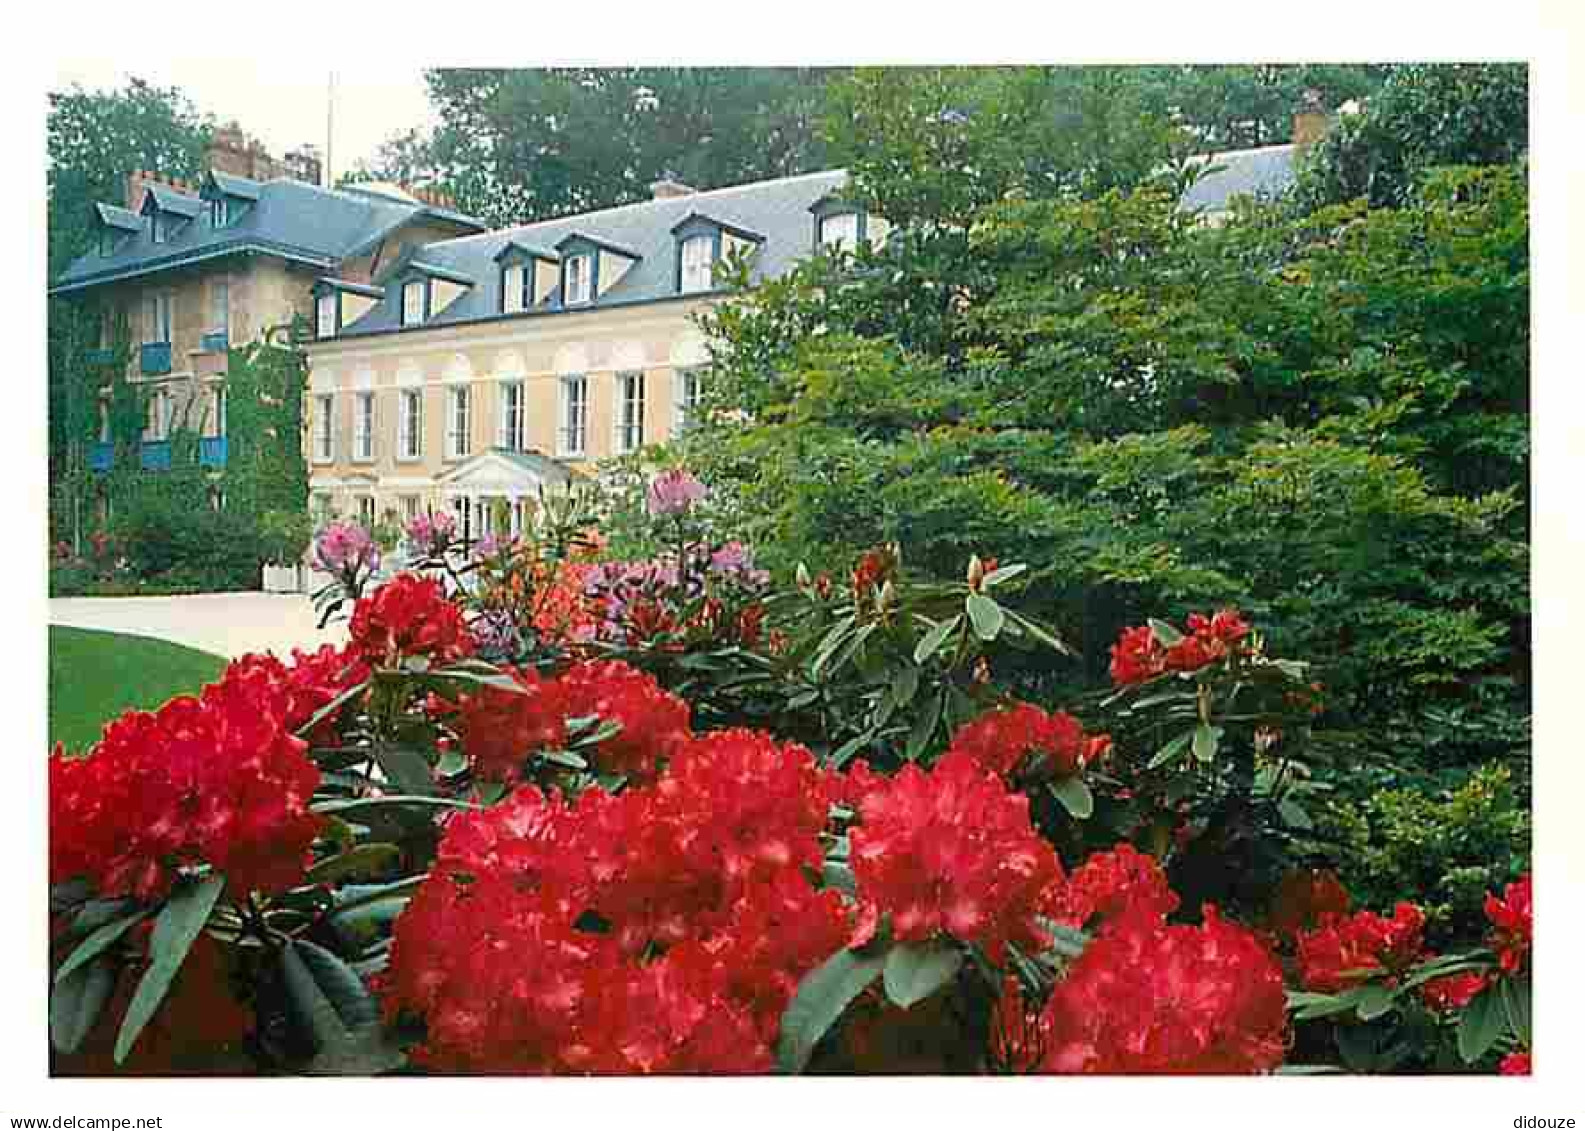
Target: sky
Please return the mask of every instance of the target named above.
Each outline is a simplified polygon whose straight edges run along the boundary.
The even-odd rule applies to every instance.
[[[61,62],[52,90],[77,83],[88,89],[120,88],[132,74],[158,87],[180,87],[201,112],[212,114],[220,123],[235,119],[248,134],[259,139],[277,158],[307,142],[325,152],[330,71],[306,66],[285,81],[279,61],[209,60],[153,62],[130,71],[119,63],[86,61]],[[335,97],[331,159],[337,176],[371,156],[391,135],[434,124],[421,71],[417,67],[375,66],[356,69],[337,68],[334,75]]]

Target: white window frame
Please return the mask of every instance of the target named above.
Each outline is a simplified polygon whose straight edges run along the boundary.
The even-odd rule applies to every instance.
[[[558,454],[565,457],[581,457],[586,453],[588,438],[588,379],[586,374],[564,375],[560,380],[560,399],[557,434]]]
[[[526,390],[523,381],[510,381],[499,384],[499,416],[497,434],[497,446],[512,451],[523,451],[526,447]]]
[[[373,462],[375,458],[376,407],[375,394],[371,391],[360,391],[355,394],[353,405],[353,453],[352,457],[354,462]]]
[[[839,248],[846,251],[856,250],[859,238],[859,216],[857,212],[839,212],[822,217],[820,221],[820,243],[823,248]],[[833,225],[841,224],[845,231],[832,235],[830,231]]]
[[[229,280],[225,276],[211,279],[210,296],[211,333],[229,335]]]
[[[396,456],[399,461],[410,461],[421,459],[423,447],[423,389],[418,387],[398,389],[398,431]]]
[[[588,304],[592,297],[592,284],[593,256],[589,252],[568,257],[565,266],[565,282],[566,290],[563,297],[564,305]],[[575,288],[573,284],[575,276],[579,285]]]
[[[715,259],[715,237],[710,234],[699,234],[683,239],[679,253],[681,259],[679,291],[684,294],[708,292],[714,285],[713,275]],[[702,249],[702,258],[698,252]]]
[[[367,530],[372,530],[376,523],[377,519],[375,498],[373,494],[360,494],[357,498],[357,511],[359,524]]]
[[[422,510],[421,497],[416,494],[405,494],[400,497],[401,514],[404,525],[408,524],[418,517]]]
[[[172,340],[172,329],[174,321],[174,301],[172,292],[158,289],[150,294],[146,310],[149,320],[146,331],[149,336],[145,340],[146,344],[170,344]]]
[[[702,391],[703,379],[703,367],[696,366],[674,369],[673,374],[673,417],[672,428],[674,437],[679,435],[695,422]]]
[[[314,435],[314,458],[316,463],[329,463],[334,461],[335,452],[334,437],[334,394],[315,394]]]
[[[428,282],[422,279],[413,279],[403,285],[401,297],[401,325],[421,325],[427,317],[428,297]],[[417,306],[416,312],[411,308]]]
[[[502,275],[502,313],[520,312],[527,309],[527,281],[529,277],[528,265],[524,263],[515,263],[505,266]]]
[[[337,319],[339,296],[335,291],[328,291],[318,297],[316,305],[316,336],[321,339],[334,337],[337,331]]]
[[[163,222],[163,213],[156,208],[150,215],[151,233],[151,242],[157,245],[166,243],[169,233]]]
[[[448,395],[446,426],[446,457],[452,460],[466,459],[471,453],[472,408],[470,387],[466,385],[453,385],[448,387]]]
[[[163,442],[169,439],[174,413],[174,403],[170,390],[161,385],[151,390],[148,399],[148,418],[145,431],[145,437],[148,442]]]
[[[613,449],[618,454],[628,454],[644,447],[646,376],[642,370],[620,372],[616,375],[615,408],[613,415]]]
[[[226,407],[225,390],[223,385],[216,384],[209,390],[210,410],[206,417],[206,421],[209,427],[207,434],[208,438],[220,438],[226,436]]]

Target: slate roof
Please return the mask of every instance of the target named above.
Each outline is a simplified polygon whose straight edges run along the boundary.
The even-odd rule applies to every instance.
[[[262,186],[261,182],[248,178],[218,170],[211,170],[207,175],[207,180],[213,183],[218,190],[225,195],[253,201],[258,201]]]
[[[514,318],[561,311],[553,294],[549,305],[510,315],[501,315],[499,254],[511,243],[527,250],[557,248],[574,235],[639,256],[617,284],[589,306],[580,305],[571,310],[599,309],[677,297],[675,271],[676,243],[671,228],[695,213],[729,226],[765,235],[752,265],[755,278],[775,277],[812,252],[815,230],[808,209],[813,202],[846,183],[844,170],[833,170],[643,202],[428,244],[414,255],[422,264],[470,277],[474,285],[421,326],[400,326],[400,293],[395,287],[360,318],[344,327],[337,339],[396,331],[407,332],[498,318]]]
[[[102,257],[93,250],[73,262],[57,280],[50,294],[66,293],[236,252],[255,250],[324,269],[362,251],[403,224],[418,218],[437,217],[483,230],[484,224],[449,210],[367,194],[328,189],[287,178],[258,183],[258,200],[237,221],[216,230],[209,209],[198,207],[193,219],[165,243],[156,244],[141,223],[137,235],[123,241],[112,256]],[[197,203],[196,199],[164,189],[166,196]]]
[[[1182,208],[1218,212],[1227,209],[1235,196],[1272,197],[1291,186],[1295,179],[1293,144],[1285,144],[1196,156],[1190,159],[1191,164],[1209,164],[1212,170],[1199,178],[1184,195],[1179,204]]]
[[[152,201],[160,210],[189,218],[196,218],[204,208],[202,199],[182,193],[162,184],[150,183],[147,187],[147,194],[142,210],[147,211],[147,201]]]
[[[119,206],[100,203],[93,205],[100,222],[105,225],[129,232],[135,232],[141,230],[143,226],[141,218],[137,214]]]

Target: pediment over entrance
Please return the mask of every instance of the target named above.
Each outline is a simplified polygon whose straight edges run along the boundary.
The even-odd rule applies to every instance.
[[[571,481],[573,475],[566,467],[554,460],[537,453],[509,451],[504,449],[487,449],[437,477],[436,483],[446,494],[515,498],[536,496],[541,488],[559,488]]]

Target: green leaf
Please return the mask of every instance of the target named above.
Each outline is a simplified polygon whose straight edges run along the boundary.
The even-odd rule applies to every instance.
[[[147,909],[141,909],[99,927],[63,961],[54,978],[57,985],[79,967],[102,953],[112,945],[132,926],[148,916]]]
[[[1359,1019],[1366,1021],[1372,1020],[1391,1011],[1394,1006],[1394,993],[1384,985],[1372,984],[1362,988],[1356,1010]]]
[[[917,759],[929,742],[936,728],[943,706],[943,696],[933,695],[926,698],[920,711],[916,716],[908,737],[905,749],[905,756],[911,761]]]
[[[1093,795],[1084,780],[1076,774],[1051,782],[1050,789],[1052,794],[1074,819],[1085,820],[1093,814],[1094,808]]]
[[[577,770],[587,769],[589,765],[588,761],[582,757],[569,751],[551,750],[539,751],[538,756],[540,760],[566,768]]]
[[[114,1059],[117,1064],[122,1063],[139,1035],[162,1003],[188,952],[202,930],[224,887],[224,876],[215,872],[200,882],[178,886],[156,918],[150,945],[151,962],[135,990],[116,1040]]]
[[[348,702],[369,687],[366,679],[337,694],[334,698],[312,714],[308,720],[295,731],[297,737],[307,737],[323,721],[336,713]]]
[[[339,854],[319,861],[305,873],[305,882],[314,883],[327,882],[384,870],[400,860],[401,852],[398,846],[388,843],[370,843],[357,846]]]
[[[994,641],[1001,630],[1005,620],[1005,615],[1001,607],[994,600],[980,592],[971,592],[966,599],[965,608],[975,634],[983,641]]]
[[[312,811],[325,815],[409,807],[480,809],[478,805],[469,802],[440,797],[405,795],[389,795],[373,798],[335,799],[316,803],[311,806]]]
[[[1074,655],[1073,650],[1050,629],[1036,621],[1009,609],[1004,609],[1009,621],[1016,625],[1040,643],[1064,655]]]
[[[1460,1057],[1470,1065],[1482,1058],[1493,1046],[1506,1028],[1507,1018],[1499,993],[1495,988],[1489,987],[1474,998],[1465,1009],[1460,1019],[1457,1034],[1457,1044]]]
[[[116,966],[104,955],[79,966],[52,988],[49,1004],[50,1041],[58,1051],[69,1054],[75,1052],[92,1029],[112,991],[116,980]]]
[[[1277,803],[1277,810],[1287,827],[1303,830],[1313,829],[1313,824],[1306,810],[1294,800],[1285,798]]]
[[[1157,640],[1165,647],[1170,647],[1182,641],[1183,637],[1182,633],[1169,623],[1152,618],[1148,620],[1148,624]]]
[[[887,995],[892,1002],[904,1008],[908,1008],[933,994],[956,976],[963,963],[963,951],[955,944],[942,939],[923,943],[899,943],[891,949],[885,960],[883,982]]]
[[[1223,728],[1200,723],[1193,732],[1193,753],[1196,759],[1202,762],[1209,762],[1215,757],[1220,740],[1224,733]]]
[[[783,1073],[796,1074],[804,1069],[817,1044],[852,1001],[881,975],[886,961],[885,953],[864,955],[845,949],[838,952],[804,977],[782,1017],[777,1049],[777,1066]]]
[[[850,895],[856,895],[856,878],[847,864],[836,861],[825,861],[822,866],[822,884],[826,889],[834,888]]]
[[[984,575],[981,584],[983,589],[988,589],[1023,573],[1027,571],[1028,567],[1025,563],[1015,563],[1000,567]]]
[[[888,694],[894,709],[901,709],[911,703],[918,689],[921,669],[913,664],[904,663],[897,671],[889,685]]]
[[[1523,1047],[1530,1048],[1532,1044],[1531,984],[1529,977],[1519,978],[1504,978],[1498,984],[1508,1025]]]
[[[1168,742],[1155,754],[1147,765],[1147,769],[1154,769],[1180,756],[1187,748],[1195,735],[1193,731],[1185,731]]]
[[[925,633],[916,646],[914,653],[914,659],[917,664],[923,664],[938,651],[949,635],[957,630],[962,620],[962,615],[957,615],[936,624]]]
[[[288,949],[294,950],[346,1029],[350,1032],[364,1025],[378,1023],[380,1016],[379,1008],[362,979],[346,962],[324,947],[305,939],[296,939]]]
[[[429,796],[435,792],[431,768],[423,753],[413,748],[382,744],[375,745],[374,754],[376,761],[390,782],[399,788],[402,793],[410,795]]]
[[[332,1047],[348,1038],[349,1033],[346,1025],[328,996],[320,986],[302,954],[298,941],[281,948],[280,955],[282,973],[288,1001],[294,1015],[305,1024],[314,1037],[316,1049]]]

